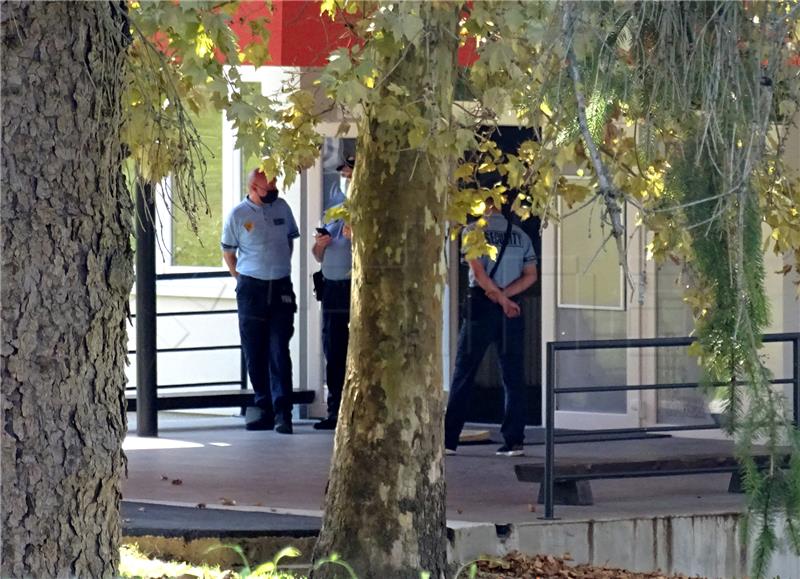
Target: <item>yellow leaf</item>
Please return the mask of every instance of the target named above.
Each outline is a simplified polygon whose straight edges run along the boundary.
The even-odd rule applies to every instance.
[[[553,115],[553,111],[552,110],[549,106],[546,101],[543,101],[540,105],[540,109],[545,115],[549,117]]]
[[[473,176],[474,166],[472,163],[462,163],[454,172],[454,178],[458,179],[462,179]]]
[[[702,347],[699,342],[695,341],[687,348],[687,352],[690,356],[697,357],[702,356],[703,352]]]
[[[336,12],[336,4],[335,0],[323,0],[320,5],[320,15],[327,13],[329,17],[333,20]]]
[[[476,216],[483,215],[486,209],[485,201],[479,201],[475,203],[470,207],[470,213]]]

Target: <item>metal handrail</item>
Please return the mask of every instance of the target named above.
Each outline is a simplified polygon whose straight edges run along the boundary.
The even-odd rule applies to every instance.
[[[543,519],[554,519],[555,446],[556,438],[566,438],[587,433],[555,433],[555,406],[557,394],[585,392],[622,391],[672,389],[697,387],[697,384],[683,383],[668,384],[620,385],[593,387],[575,387],[557,388],[555,384],[556,354],[560,351],[574,351],[608,349],[650,348],[688,346],[696,341],[697,337],[676,337],[668,338],[614,339],[597,340],[548,342],[546,346],[546,395],[545,438],[544,493],[545,513]],[[800,332],[766,334],[762,338],[762,343],[792,343],[792,377],[770,380],[771,384],[793,384],[792,410],[795,427],[800,424]],[[714,424],[680,426],[659,426],[632,428],[596,430],[592,434],[601,434],[616,435],[620,434],[704,430],[717,429],[720,425]],[[711,472],[706,469],[687,469],[681,472],[692,473]]]
[[[240,350],[240,376],[238,380],[163,385],[155,384],[156,392],[160,389],[172,389],[182,387],[188,388],[208,386],[233,386],[239,384],[239,392],[246,392],[248,388],[248,380],[244,355],[241,344],[227,344],[223,345],[164,348],[155,348],[155,354],[165,353],[214,351],[219,350]],[[228,278],[231,274],[226,271],[214,271],[210,272],[194,272],[159,274],[155,276],[156,281],[169,280],[214,279]],[[226,309],[224,310],[196,310],[176,312],[155,312],[156,318],[218,315],[230,315],[239,313],[237,309]],[[127,355],[136,355],[137,349],[127,350]],[[186,394],[185,398],[192,398],[197,395]],[[135,319],[137,314],[131,314],[130,318]],[[154,402],[158,403],[157,393]]]

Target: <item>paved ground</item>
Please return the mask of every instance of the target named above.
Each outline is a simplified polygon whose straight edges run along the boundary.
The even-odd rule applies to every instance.
[[[140,439],[131,434],[125,441],[129,472],[122,491],[125,501],[153,501],[194,508],[200,517],[205,508],[227,507],[263,513],[276,512],[319,517],[322,508],[334,435],[313,430],[310,422],[297,423],[292,437],[269,432],[245,432],[241,417],[190,418],[163,413],[159,439]],[[536,444],[526,446],[527,457],[509,458],[494,456],[496,445],[460,446],[458,455],[446,458],[448,520],[503,523],[534,521],[541,515],[541,504],[532,512],[538,485],[517,482],[513,469],[514,463],[543,460],[544,447]],[[590,507],[556,506],[556,515],[563,519],[616,518],[642,515],[732,512],[742,510],[742,496],[727,493],[728,474],[638,479],[592,481],[595,505]],[[670,438],[632,440],[558,445],[557,456],[591,459],[600,455],[654,457],[694,452],[703,454],[731,448],[727,442]],[[137,524],[144,527],[150,524],[139,517]],[[135,432],[135,420],[130,421],[131,432]],[[171,517],[159,515],[163,523]]]
[[[316,536],[319,532],[321,520],[317,517],[301,516],[263,512],[243,511],[231,508],[227,509],[187,507],[181,507],[144,502],[124,501],[121,509],[125,533],[127,537],[147,535],[170,537],[179,537],[189,539],[200,537],[261,537],[265,536],[298,537]]]

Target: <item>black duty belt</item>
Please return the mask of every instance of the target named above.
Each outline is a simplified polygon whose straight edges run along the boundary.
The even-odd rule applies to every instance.
[[[351,279],[337,280],[333,280],[326,278],[324,278],[326,284],[339,285],[347,285],[351,284]]]

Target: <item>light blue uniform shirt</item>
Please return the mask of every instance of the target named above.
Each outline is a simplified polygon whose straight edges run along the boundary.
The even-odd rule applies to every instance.
[[[236,271],[241,274],[263,280],[272,280],[288,277],[291,271],[292,240],[300,236],[299,231],[289,205],[284,199],[278,198],[272,203],[259,206],[246,198],[231,211],[223,227],[221,243],[223,252],[237,252]]]
[[[499,288],[503,289],[520,277],[525,266],[536,265],[537,260],[530,237],[518,225],[513,225],[506,248],[499,265],[492,279]],[[485,219],[488,223],[485,232],[486,238],[488,243],[497,247],[499,253],[505,234],[508,222],[502,214],[494,213]],[[490,274],[495,262],[487,254],[478,258],[488,275]],[[473,271],[470,267],[469,276],[469,287],[478,287]],[[475,225],[470,225],[466,229],[474,229]]]
[[[344,223],[342,219],[337,219],[323,225],[331,235],[332,241],[326,248],[324,253],[321,267],[323,275],[326,279],[337,281],[351,279],[352,257],[352,248],[351,241],[343,235]]]

